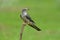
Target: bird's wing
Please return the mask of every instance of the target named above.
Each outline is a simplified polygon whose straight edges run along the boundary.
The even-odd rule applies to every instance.
[[[31,22],[35,23],[28,14],[27,16],[26,14],[26,18]]]
[[[38,31],[41,31],[40,27],[39,29],[35,24],[27,24]]]

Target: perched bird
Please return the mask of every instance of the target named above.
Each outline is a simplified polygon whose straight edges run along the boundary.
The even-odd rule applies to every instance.
[[[22,12],[20,16],[23,21],[27,24],[32,27],[38,31],[40,31],[42,30],[38,28],[35,24],[35,23],[27,13],[27,12],[29,9],[28,8],[24,8],[23,10],[22,8]]]

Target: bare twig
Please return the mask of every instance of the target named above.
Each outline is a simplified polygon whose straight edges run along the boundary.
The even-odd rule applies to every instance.
[[[26,23],[24,21],[21,27],[20,38],[20,40],[22,40],[22,36],[23,34],[24,28],[26,25]]]

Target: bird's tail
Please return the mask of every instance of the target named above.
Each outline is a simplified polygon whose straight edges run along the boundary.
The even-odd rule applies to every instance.
[[[32,24],[27,24],[32,27],[38,31],[41,31],[41,29],[39,29],[36,25]]]

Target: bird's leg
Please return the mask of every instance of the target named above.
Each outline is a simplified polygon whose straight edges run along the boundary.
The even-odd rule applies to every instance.
[[[24,28],[26,25],[26,23],[24,21],[21,27],[20,38],[20,40],[22,40],[22,36],[23,34]]]

